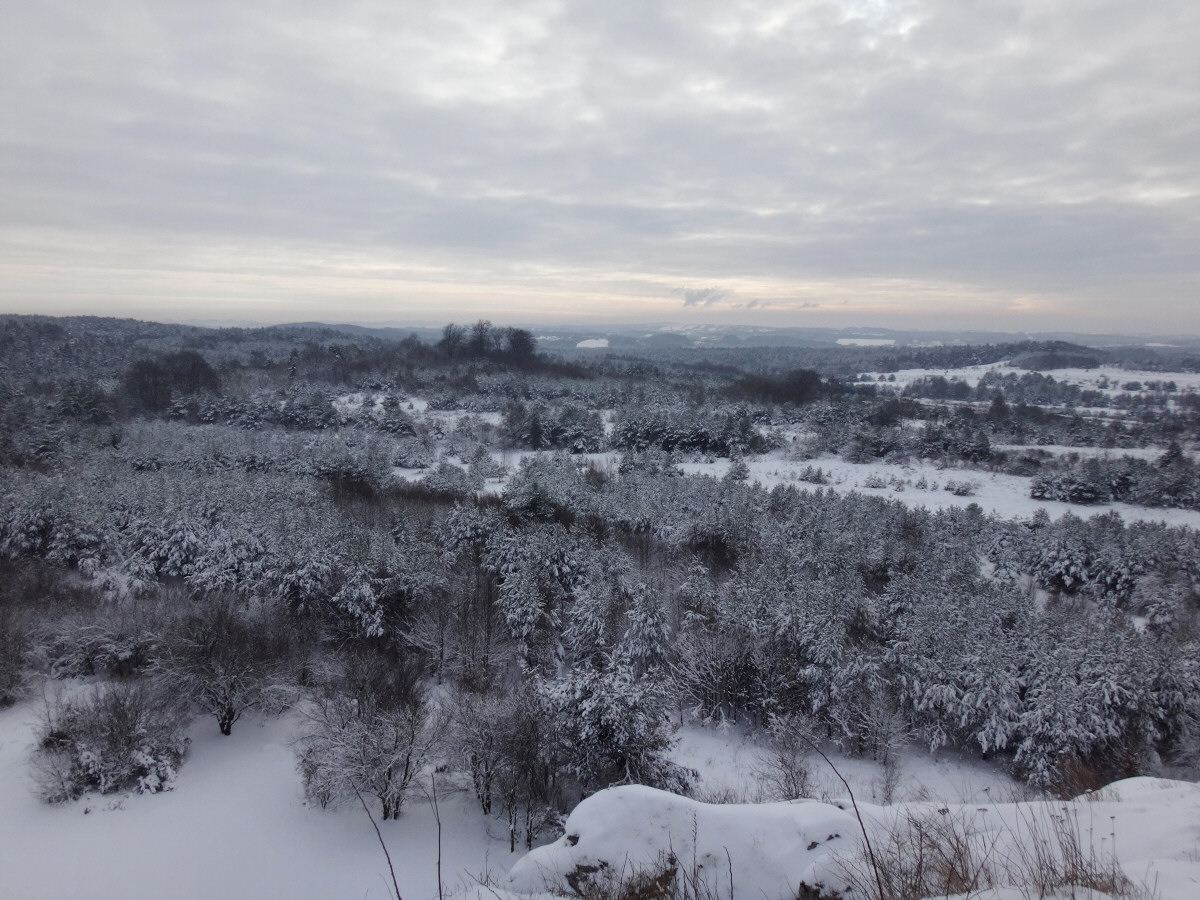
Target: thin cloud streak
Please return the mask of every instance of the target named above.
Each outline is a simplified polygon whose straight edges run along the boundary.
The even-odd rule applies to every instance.
[[[7,113],[0,149],[0,309],[125,313],[141,297],[156,297],[192,316],[264,307],[283,320],[323,307],[359,318],[431,318],[475,308],[490,290],[511,317],[590,317],[601,306],[609,319],[748,317],[787,325],[840,314],[846,322],[910,315],[964,326],[985,318],[1019,328],[1155,327],[1200,332],[1193,291],[1200,272],[1200,91],[1191,37],[1200,32],[1200,7],[1178,0],[1147,7],[1124,0],[906,0],[587,5],[547,2],[285,4],[281,2],[46,2],[15,7],[0,43],[0,100]]]

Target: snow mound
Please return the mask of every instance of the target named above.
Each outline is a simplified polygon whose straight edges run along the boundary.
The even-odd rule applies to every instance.
[[[618,883],[636,873],[661,873],[674,866],[681,873],[697,872],[707,888],[702,896],[795,900],[800,884],[821,885],[849,896],[846,865],[863,873],[861,829],[853,813],[834,805],[811,801],[714,806],[638,785],[603,790],[580,804],[567,819],[564,836],[554,843],[534,850],[515,864],[506,883],[489,889],[489,896],[521,899],[576,895],[572,888],[608,876]],[[886,807],[860,803],[858,807],[882,865],[887,865],[897,838],[916,823],[933,823],[926,833],[939,834],[937,823],[950,823],[975,854],[971,869],[983,875],[969,894],[979,900],[1001,900],[1029,896],[1027,886],[1050,870],[1029,866],[1030,859],[1078,859],[1100,872],[1124,872],[1128,889],[1161,898],[1195,897],[1200,878],[1200,784],[1143,777],[1121,781],[1072,801],[1037,800],[985,805],[924,803],[898,804]],[[1069,885],[1057,884],[1062,896],[1078,896]],[[1100,890],[1081,896],[1108,897]]]
[[[569,889],[570,881],[590,872],[619,878],[633,872],[663,868],[673,857],[684,870],[696,869],[720,897],[729,896],[731,880],[737,897],[795,897],[812,864],[838,846],[855,844],[859,826],[852,815],[833,806],[813,801],[726,805],[707,804],[643,786],[624,786],[601,791],[579,804],[566,821],[564,836],[554,843],[531,851],[512,868],[507,889],[526,894],[552,889]]]

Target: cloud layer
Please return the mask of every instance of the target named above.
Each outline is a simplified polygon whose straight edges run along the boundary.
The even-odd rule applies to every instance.
[[[858,322],[1199,331],[1200,151],[1200,5],[1176,0],[803,0],[799,2],[583,3],[462,0],[452,3],[93,0],[87,4],[43,0],[14,6],[0,40],[0,307],[17,311],[80,311],[255,318],[432,318],[485,312],[495,318],[739,318],[778,324]]]

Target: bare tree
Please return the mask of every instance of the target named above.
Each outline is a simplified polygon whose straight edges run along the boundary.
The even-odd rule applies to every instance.
[[[265,616],[238,610],[231,602],[210,603],[179,621],[164,637],[158,656],[151,667],[153,677],[168,692],[180,700],[216,717],[222,735],[229,735],[233,725],[249,707],[270,708],[280,703],[292,656],[288,630],[282,622],[268,620]]]

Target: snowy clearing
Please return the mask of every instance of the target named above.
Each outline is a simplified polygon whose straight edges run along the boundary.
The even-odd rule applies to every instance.
[[[382,900],[392,895],[386,862],[370,822],[360,808],[322,810],[306,806],[290,743],[296,723],[290,719],[252,719],[239,723],[229,737],[222,737],[211,719],[199,720],[191,730],[192,747],[173,791],[141,796],[89,796],[65,806],[49,806],[36,798],[28,763],[40,709],[31,703],[0,712],[0,853],[4,896],[26,900],[165,898],[205,900],[215,897]],[[461,887],[488,864],[505,870],[511,861],[500,821],[484,817],[468,794],[444,796],[440,805],[443,829],[443,878],[448,887]],[[381,824],[405,900],[426,900],[437,895],[437,827],[431,805],[415,797],[399,821]]]
[[[895,500],[911,507],[937,510],[976,504],[986,513],[1005,518],[1029,519],[1038,509],[1045,509],[1054,520],[1069,512],[1084,519],[1114,511],[1127,522],[1163,522],[1169,525],[1200,528],[1200,512],[1178,509],[1151,508],[1122,503],[1086,505],[1032,499],[1029,495],[1032,478],[963,468],[948,468],[929,462],[913,461],[897,464],[882,462],[856,464],[828,455],[801,462],[784,459],[781,454],[769,454],[762,457],[747,459],[751,479],[768,489],[778,484],[794,484],[797,488],[816,487],[801,480],[800,476],[807,467],[821,468],[830,480],[824,487],[842,493],[853,491]],[[685,472],[722,477],[728,469],[728,461],[720,460],[712,463],[690,463],[681,465]],[[957,496],[946,488],[947,482],[968,483],[973,486],[969,495]],[[884,482],[883,486],[871,487],[878,481]]]
[[[37,900],[81,895],[98,900],[137,898],[286,897],[293,899],[347,897],[381,900],[389,896],[390,881],[379,842],[365,814],[356,806],[326,811],[306,805],[291,745],[296,719],[251,718],[239,723],[229,737],[221,737],[210,718],[198,720],[190,730],[191,749],[173,790],[153,796],[89,796],[64,806],[50,806],[37,799],[29,765],[41,704],[28,702],[0,712],[0,831],[6,896]],[[501,882],[522,853],[509,854],[503,820],[482,816],[470,792],[442,782],[439,809],[442,820],[443,881],[448,890],[468,891],[485,871]],[[761,793],[759,773],[768,751],[740,729],[686,725],[671,757],[700,772],[700,796],[755,800]],[[900,754],[898,798],[977,802],[1021,790],[995,766],[952,753],[933,756],[914,747]],[[380,823],[405,900],[426,900],[437,896],[437,826],[432,806],[419,794],[409,801],[399,821]],[[837,758],[837,765],[861,799],[879,798],[884,770],[871,760]],[[822,797],[837,798],[845,793],[822,762],[810,761]],[[731,806],[730,821],[761,827],[743,806]],[[56,859],[72,859],[72,865],[53,865],[46,852],[51,846]]]
[[[964,382],[974,388],[984,374],[994,372],[1002,376],[1012,375],[1018,377],[1037,371],[1052,378],[1059,383],[1073,384],[1085,389],[1102,390],[1109,394],[1130,393],[1121,386],[1133,382],[1174,382],[1179,391],[1200,390],[1200,373],[1188,372],[1160,372],[1131,370],[1110,366],[1101,366],[1089,369],[1069,368],[1040,371],[1013,366],[1006,361],[958,368],[924,368],[899,370],[893,373],[863,372],[862,377],[876,382],[881,376],[888,385],[900,390],[927,377],[939,376]]]
[[[802,490],[832,490],[840,494],[855,492],[894,500],[912,508],[939,510],[977,504],[985,513],[1008,519],[1028,519],[1042,508],[1055,520],[1067,513],[1086,519],[1116,511],[1125,522],[1157,522],[1200,529],[1200,512],[1170,508],[1150,508],[1119,502],[1089,505],[1034,499],[1029,496],[1032,478],[965,468],[950,468],[926,461],[851,463],[829,454],[807,460],[788,459],[783,452],[778,451],[746,459],[751,481],[767,489],[790,484]],[[680,467],[687,475],[722,478],[731,466],[728,459],[716,459],[711,462],[683,462]],[[621,454],[609,452],[574,456],[580,465],[591,463],[614,472]],[[490,454],[495,461],[516,472],[522,459],[540,455],[532,450]],[[504,492],[510,477],[488,479],[483,492],[497,495]],[[395,477],[419,482],[430,470],[394,469]],[[806,469],[821,469],[826,482],[812,483],[801,478]],[[970,494],[957,496],[946,485],[951,482],[970,485]],[[1075,448],[1061,448],[1068,453]]]
[[[891,773],[871,758],[837,756],[835,761],[841,776],[845,778],[858,798],[883,803],[889,790],[894,802],[936,799],[948,802],[971,803],[1023,794],[1027,789],[994,764],[948,748],[931,754],[924,746],[910,745],[896,748]],[[768,770],[772,751],[756,735],[736,726],[703,727],[689,722],[678,731],[678,743],[669,755],[672,760],[699,773],[694,795],[709,802],[736,803],[756,803],[770,800],[764,773]],[[844,787],[826,763],[813,753],[805,761],[811,774],[812,796],[825,800],[845,795]],[[887,784],[889,773],[895,782]]]

